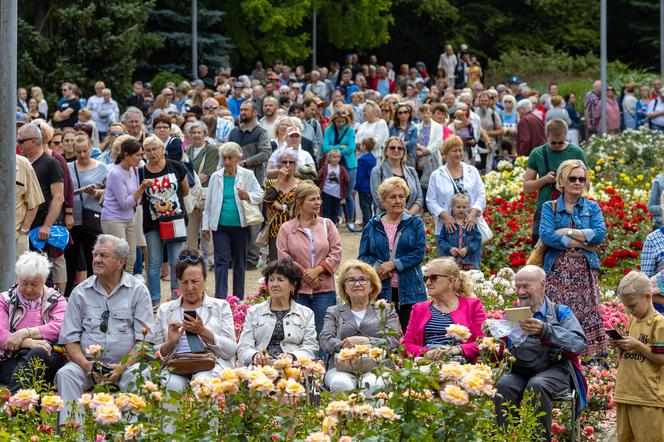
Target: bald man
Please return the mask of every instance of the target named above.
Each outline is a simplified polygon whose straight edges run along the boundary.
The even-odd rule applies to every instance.
[[[519,322],[521,329],[527,336],[524,342],[514,346],[512,339],[507,339],[507,345],[511,353],[516,359],[509,372],[496,383],[497,393],[494,399],[498,424],[504,426],[508,423],[507,416],[512,405],[518,408],[526,389],[532,390],[538,399],[538,410],[545,413],[538,418],[542,439],[551,441],[552,403],[553,398],[575,389],[577,393],[577,416],[586,403],[578,355],[588,344],[582,328],[571,309],[567,306],[554,304],[544,294],[546,274],[542,268],[530,265],[523,268],[515,276],[516,293],[521,307],[529,307],[532,317]],[[488,319],[482,326],[484,334],[489,335]]]

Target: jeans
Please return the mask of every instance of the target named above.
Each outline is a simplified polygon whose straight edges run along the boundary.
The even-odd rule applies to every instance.
[[[133,270],[133,274],[136,275],[142,274],[144,259],[144,257],[142,251],[140,247],[136,247],[136,259]]]
[[[336,225],[337,225],[339,218],[338,218],[341,201],[340,199],[336,197],[323,192],[321,196],[322,196],[322,216],[329,219]]]
[[[363,224],[366,225],[373,216],[373,200],[371,192],[358,192]]]
[[[346,218],[346,223],[349,224],[354,222],[355,208],[354,196],[352,192],[355,186],[356,177],[357,169],[355,168],[353,169],[348,169],[348,173],[350,177],[347,187],[346,206],[345,210]]]
[[[145,232],[145,236],[148,250],[147,283],[153,304],[161,302],[161,267],[163,260],[163,252],[164,246],[166,247],[170,271],[170,287],[171,293],[179,287],[175,274],[175,265],[179,254],[183,249],[185,245],[185,241],[163,243],[158,230],[153,230]]]
[[[228,272],[232,259],[233,267],[233,295],[240,299],[244,299],[244,294],[245,272],[247,260],[247,250],[250,237],[250,227],[228,226],[219,226],[217,230],[212,230],[212,236],[214,248],[215,295],[216,298],[225,299],[228,293]]]
[[[255,244],[257,236],[260,232],[262,225],[257,223],[256,225],[248,226],[249,236],[247,239],[247,243],[246,266],[252,267],[256,267],[261,256],[260,251],[262,249]]]
[[[22,349],[14,353],[12,357],[0,363],[0,385],[6,385],[12,393],[16,393],[20,388],[33,388],[33,385],[22,385],[19,379],[14,376],[22,368],[31,371],[30,360],[34,358],[41,359],[45,368],[44,379],[47,382],[52,383],[56,373],[67,361],[63,356],[54,351],[49,355],[42,349],[37,348],[35,349]]]
[[[92,265],[92,251],[98,235],[91,234],[83,231],[81,225],[72,227],[70,234],[74,243],[65,249],[65,256],[67,267],[67,282],[64,295],[69,296],[75,285],[76,273],[80,269],[76,267],[79,260],[79,252],[83,254],[83,261],[85,261],[85,268],[88,277],[93,274]]]
[[[299,294],[296,299],[296,302],[311,309],[314,313],[315,324],[316,328],[317,336],[319,335],[323,327],[324,320],[327,309],[336,304],[336,291],[330,291],[328,292],[320,292],[312,294]]]

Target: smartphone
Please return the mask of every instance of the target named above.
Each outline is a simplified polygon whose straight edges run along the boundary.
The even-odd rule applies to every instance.
[[[197,312],[194,310],[185,310],[184,313],[184,315],[186,315],[190,317],[190,319],[195,320],[197,317]]]
[[[74,190],[74,195],[77,195],[82,193],[89,189],[92,189],[96,187],[94,184],[90,184],[92,185],[85,186]]]
[[[621,340],[624,338],[623,337],[617,330],[613,329],[612,329],[605,330],[606,333],[611,339],[616,340]]]

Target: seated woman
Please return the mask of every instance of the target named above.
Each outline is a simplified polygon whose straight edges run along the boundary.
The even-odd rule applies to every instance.
[[[472,283],[470,279],[465,273],[461,273],[458,266],[451,258],[440,258],[432,261],[428,264],[425,279],[429,295],[431,299],[414,305],[409,325],[404,336],[405,354],[412,357],[425,356],[431,359],[439,359],[446,353],[454,357],[459,356],[469,361],[473,361],[480,355],[476,339],[482,336],[481,325],[487,319],[481,300],[474,297]],[[456,346],[453,340],[447,333],[447,327],[453,324],[459,324],[467,327],[471,333],[471,337],[464,343]]]
[[[357,345],[370,345],[390,350],[396,349],[399,345],[400,326],[398,316],[393,306],[388,303],[383,311],[373,304],[380,293],[382,286],[377,273],[370,265],[355,259],[345,262],[340,271],[337,282],[338,295],[345,303],[328,308],[320,338],[321,348],[330,358],[327,372],[325,376],[325,384],[333,394],[350,390],[368,383],[370,388],[375,386],[381,381],[372,373],[365,373],[359,380],[355,374],[339,371],[335,368],[334,355],[343,348],[351,348]]]
[[[45,286],[50,270],[51,265],[47,257],[36,252],[27,252],[20,256],[15,266],[15,273],[18,283],[0,295],[0,385],[6,385],[13,394],[21,388],[33,388],[33,385],[21,385],[21,380],[13,376],[23,368],[27,368],[33,358],[41,359],[45,368],[44,381],[52,382],[56,372],[67,362],[63,356],[53,350],[53,344],[57,341],[65,314],[67,302],[60,292]]]
[[[213,352],[217,357],[215,366],[212,370],[195,373],[191,378],[214,377],[224,368],[232,368],[237,347],[234,331],[233,315],[229,304],[224,300],[206,296],[205,285],[207,270],[202,257],[197,250],[185,249],[177,257],[175,272],[182,294],[180,298],[160,305],[156,315],[154,332],[155,336],[156,348],[164,358],[174,354],[193,352],[200,350]],[[190,378],[170,373],[166,375],[167,390],[181,391],[189,384]]]
[[[248,309],[243,331],[240,338],[238,352],[238,362],[243,365],[270,365],[279,357],[290,356],[294,360],[300,357],[315,359],[319,349],[317,340],[313,310],[295,302],[302,283],[303,274],[291,259],[282,259],[268,264],[262,272],[268,287],[269,299]]]

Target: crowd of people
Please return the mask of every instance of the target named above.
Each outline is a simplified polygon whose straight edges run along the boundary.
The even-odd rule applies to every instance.
[[[65,402],[79,398],[103,373],[124,389],[135,376],[131,349],[138,340],[153,342],[165,356],[206,349],[214,353],[217,363],[193,376],[213,376],[226,366],[271,364],[280,357],[321,357],[329,361],[324,384],[333,392],[380,388],[381,378],[368,371],[360,378],[337,358],[341,349],[365,344],[381,345],[393,352],[402,342],[406,356],[474,362],[479,354],[476,338],[491,334],[481,300],[476,297],[466,271],[480,268],[482,245],[494,236],[482,215],[487,203],[483,175],[518,155],[529,156],[523,191],[538,194],[531,240],[547,247],[540,267],[528,265],[516,274],[516,289],[521,305],[530,307],[533,317],[520,323],[528,339],[518,345],[505,341],[518,363],[497,384],[498,423],[508,422],[505,401],[518,404],[525,388],[533,388],[541,398],[543,437],[550,438],[552,398],[571,389],[586,401],[578,357],[602,365],[609,344],[644,354],[639,363],[661,364],[661,340],[638,346],[632,338],[608,342],[600,312],[597,248],[605,241],[606,230],[599,205],[583,196],[591,184],[580,138],[598,133],[600,83],[596,82],[578,113],[574,94],[561,96],[554,82],[543,95],[514,75],[504,84],[484,88],[480,63],[464,47],[457,53],[448,45],[432,75],[423,63],[394,70],[392,63],[379,64],[375,56],[359,65],[357,56],[308,72],[279,63],[265,70],[259,61],[251,75],[211,74],[201,65],[198,78],[152,92],[151,84],[137,81],[122,111],[102,81],[95,83],[95,94],[86,100],[76,85],[64,83],[56,112],[50,112],[39,87],[18,90],[16,177],[16,285],[0,297],[0,382],[16,392],[21,382],[13,375],[33,357],[44,359],[47,380],[53,381]],[[664,310],[664,232],[661,221],[664,174],[654,179],[649,206],[656,225],[644,244],[642,269],[627,276],[618,291],[630,312],[639,320]],[[648,125],[651,130],[664,130],[661,80],[653,81],[652,87],[626,84],[619,103],[612,88],[607,91],[609,132]],[[250,308],[239,342],[235,340],[232,313],[226,300],[232,270],[232,295],[244,298],[246,271],[263,266],[270,299]],[[358,258],[342,262],[341,225],[360,236]],[[427,219],[434,219],[438,258],[428,263],[424,275]],[[467,325],[472,335],[470,341],[457,346],[445,330],[452,324]],[[167,377],[169,389],[185,389],[189,377],[173,374]],[[634,408],[642,403],[618,388],[615,399]],[[93,344],[105,349],[100,365],[85,351]],[[208,270],[214,269],[214,293],[206,297],[205,286]],[[70,242],[62,249],[53,238],[67,230]],[[659,315],[652,324],[656,336],[663,331]],[[619,373],[640,369],[621,362]],[[170,294],[162,294],[162,280],[170,281]],[[67,358],[55,350],[55,343],[65,345]]]

